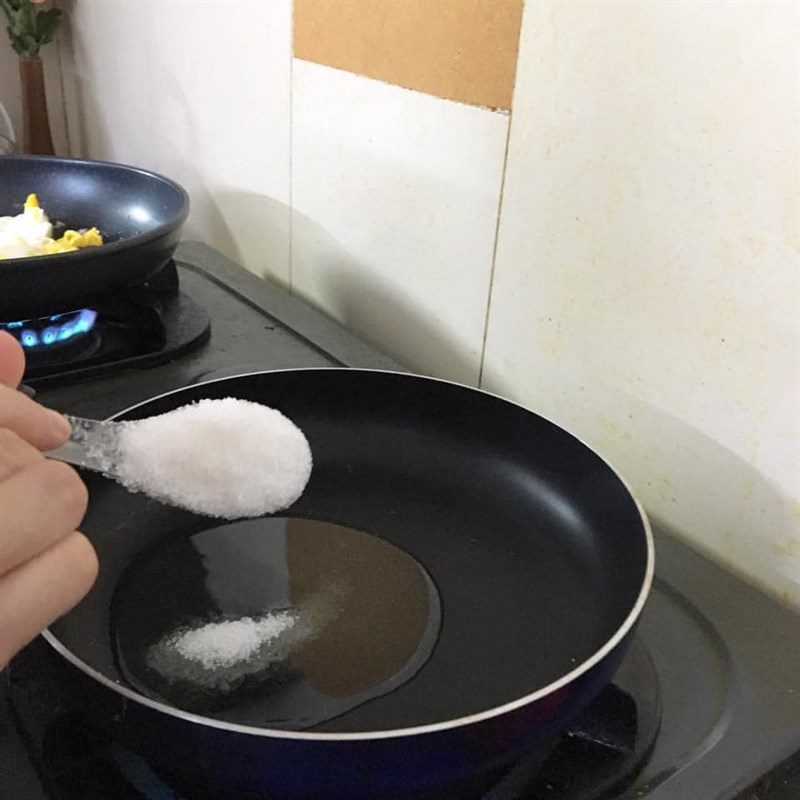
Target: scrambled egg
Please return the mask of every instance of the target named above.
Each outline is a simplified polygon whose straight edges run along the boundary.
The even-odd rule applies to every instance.
[[[52,239],[53,227],[44,211],[40,206],[36,194],[30,194],[25,202],[23,213],[16,216],[0,217],[0,259],[8,259],[69,252],[86,247],[103,245],[103,238],[96,227],[79,231],[68,230],[58,239]]]

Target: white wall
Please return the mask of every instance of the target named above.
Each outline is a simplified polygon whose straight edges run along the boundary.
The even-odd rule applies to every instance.
[[[506,161],[504,151],[510,118],[291,58],[291,1],[64,0],[72,21],[60,44],[72,153],[136,163],[161,170],[185,184],[195,204],[187,235],[209,241],[254,271],[290,287],[415,369],[486,386],[540,411],[580,435],[622,468],[654,516],[777,596],[800,605],[798,486],[798,5],[779,2],[527,2]],[[506,172],[496,256],[492,261],[504,166]]]
[[[71,153],[144,166],[164,173],[181,183],[193,198],[186,236],[208,241],[261,276],[286,285],[289,279],[289,125],[291,46],[291,0],[256,2],[245,0],[209,0],[205,2],[181,2],[177,0],[83,0],[65,4],[70,18],[62,39],[63,69]]]
[[[295,59],[293,70],[292,203],[292,289],[312,301],[352,329],[414,369],[474,385],[478,383],[508,123],[507,115],[442,99],[327,67]]]
[[[528,2],[525,13],[482,384],[538,409],[589,441],[624,471],[652,514],[771,591],[797,603],[798,597],[798,412],[798,5],[785,3],[602,3]]]

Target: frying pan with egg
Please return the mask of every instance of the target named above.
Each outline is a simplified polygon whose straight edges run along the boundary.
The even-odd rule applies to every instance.
[[[381,798],[477,797],[519,755],[542,748],[609,682],[631,638],[653,576],[653,543],[646,516],[619,474],[587,446],[548,420],[489,393],[438,380],[396,373],[342,369],[300,369],[225,378],[161,395],[117,415],[121,419],[137,419],[165,412],[201,398],[235,397],[275,406],[303,429],[311,447],[315,465],[305,493],[288,512],[289,523],[268,519],[234,523],[219,535],[220,522],[162,506],[97,475],[86,475],[91,498],[83,529],[98,548],[100,579],[85,600],[45,632],[70,679],[65,683],[118,743],[137,752],[188,799],[267,798],[274,800],[374,800]],[[137,678],[120,656],[136,661],[139,633],[178,613],[234,610],[255,617],[268,605],[303,605],[312,618],[328,596],[340,615],[317,616],[318,630],[292,669],[240,696],[215,696],[220,684],[205,685],[202,698]],[[423,657],[410,670],[400,666],[380,692],[365,693],[364,679],[402,647],[415,635]],[[371,567],[359,566],[358,553],[333,530],[329,538],[312,529],[317,520],[369,534]],[[437,598],[421,616],[411,606],[433,586]],[[378,619],[384,617],[367,635],[350,621]],[[408,619],[433,637],[416,636]],[[314,648],[326,648],[326,660],[314,659]]]
[[[91,160],[35,156],[1,156],[0,161],[0,216],[18,215],[28,194],[35,193],[55,227],[77,229],[97,227],[106,243],[102,246],[53,255],[0,260],[0,321],[13,321],[83,308],[99,300],[119,297],[144,282],[166,264],[178,243],[180,228],[188,215],[189,201],[186,192],[178,185],[164,177],[133,167]]]

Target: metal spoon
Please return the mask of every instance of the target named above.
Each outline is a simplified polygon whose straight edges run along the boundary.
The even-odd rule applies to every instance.
[[[70,437],[63,445],[45,454],[49,457],[98,472],[113,478],[118,477],[119,452],[119,432],[127,423],[93,420],[66,415],[71,427]]]

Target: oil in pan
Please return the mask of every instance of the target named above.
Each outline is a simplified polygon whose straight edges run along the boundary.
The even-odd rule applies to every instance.
[[[145,695],[193,713],[250,726],[302,730],[328,723],[324,729],[349,730],[346,713],[409,682],[428,660],[438,639],[442,608],[435,585],[422,566],[406,552],[376,536],[332,523],[275,517],[238,521],[187,536],[171,533],[133,562],[118,584],[112,605],[112,633],[118,667],[133,688]]]

